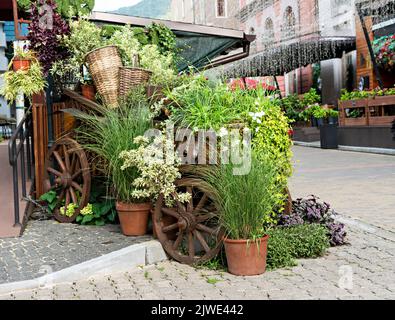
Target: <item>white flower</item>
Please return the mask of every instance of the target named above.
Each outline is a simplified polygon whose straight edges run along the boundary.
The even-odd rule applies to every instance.
[[[257,121],[256,122],[259,124],[263,123],[262,122],[259,118],[255,120]]]

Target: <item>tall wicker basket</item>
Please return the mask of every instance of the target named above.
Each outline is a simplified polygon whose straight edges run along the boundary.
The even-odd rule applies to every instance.
[[[85,60],[95,85],[105,104],[112,108],[118,107],[119,77],[119,68],[122,67],[122,62],[117,46],[107,46],[105,47],[99,48],[92,51],[87,54]]]
[[[152,74],[152,72],[148,70],[142,68],[130,67],[120,67],[119,69],[120,81],[120,85],[119,92],[120,96],[122,96],[126,95],[131,88],[139,85],[148,83],[149,80]]]

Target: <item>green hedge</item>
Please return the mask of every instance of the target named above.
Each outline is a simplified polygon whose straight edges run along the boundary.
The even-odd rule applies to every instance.
[[[278,227],[271,230],[268,233],[270,237],[268,243],[267,268],[272,269],[295,266],[297,263],[295,259],[300,258],[313,258],[321,256],[325,253],[326,249],[330,247],[329,241],[327,235],[327,230],[325,227],[318,224],[305,224],[292,227]]]

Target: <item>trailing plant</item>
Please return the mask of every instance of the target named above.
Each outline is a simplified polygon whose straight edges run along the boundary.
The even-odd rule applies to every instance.
[[[74,112],[75,116],[82,120],[82,124],[76,131],[78,140],[85,149],[96,155],[96,161],[102,164],[100,168],[105,176],[107,176],[112,183],[115,189],[114,196],[120,201],[129,203],[136,200],[131,193],[131,182],[138,178],[139,174],[137,168],[132,168],[122,169],[124,162],[119,156],[122,151],[135,149],[139,146],[133,140],[138,136],[144,135],[145,131],[152,127],[152,118],[148,106],[144,101],[136,100],[134,106],[122,104],[117,109],[100,108],[101,115],[89,115],[78,112]]]
[[[268,243],[267,266],[270,270],[283,267],[291,267],[297,265],[296,259],[301,258],[314,258],[322,256],[330,246],[326,228],[317,224],[305,224],[288,227],[278,227],[268,230],[269,238]]]
[[[163,24],[159,23],[153,23],[147,27],[149,39],[151,44],[157,45],[161,54],[168,54],[172,55],[177,53],[177,46],[176,37],[174,33],[168,27]]]
[[[288,183],[288,179],[292,173],[292,162],[291,164],[292,153],[291,149],[292,141],[289,135],[290,127],[288,119],[282,111],[278,100],[265,97],[262,91],[256,91],[257,97],[254,106],[254,112],[249,115],[249,126],[253,134],[252,143],[252,147],[255,151],[260,159],[264,160],[268,156],[276,168],[275,183],[272,187],[272,192],[276,198],[276,209],[272,213],[272,219],[275,220],[276,212],[282,211],[286,197],[285,190]]]
[[[4,84],[2,88],[0,88],[0,95],[3,95],[5,99],[12,103],[17,98],[18,94],[22,93],[30,99],[33,95],[40,92],[45,88],[46,84],[41,66],[37,60],[32,60],[29,70],[20,70],[16,71],[10,70],[3,74]]]
[[[255,153],[252,153],[251,162],[251,168],[250,172],[244,175],[235,175],[234,168],[237,167],[233,164],[224,164],[209,168],[197,166],[194,171],[194,175],[203,180],[200,184],[201,188],[210,192],[213,196],[215,205],[218,209],[220,221],[226,230],[227,236],[231,239],[245,239],[256,240],[262,237],[266,234],[266,228],[271,225],[271,214],[276,204],[276,198],[272,192],[272,188],[275,181],[275,167],[273,161],[268,158],[264,161],[259,160]]]
[[[319,224],[325,226],[327,230],[327,236],[332,246],[341,245],[346,243],[346,233],[344,225],[335,221],[336,214],[334,210],[332,210],[329,204],[325,202],[320,202],[318,197],[312,195],[306,198],[299,198],[293,202],[293,210],[290,215],[284,214],[279,215],[279,225],[288,227],[289,226],[304,224]]]
[[[70,55],[67,48],[63,46],[60,40],[63,36],[69,34],[70,30],[68,25],[56,11],[57,6],[54,0],[38,0],[32,4],[31,11],[31,18],[32,22],[29,26],[29,32],[27,37],[29,41],[29,48],[36,53],[38,59],[43,68],[44,75],[47,75],[54,62],[65,59]],[[44,10],[39,10],[42,5],[48,6],[53,12],[50,19],[47,18],[48,13],[48,9]]]

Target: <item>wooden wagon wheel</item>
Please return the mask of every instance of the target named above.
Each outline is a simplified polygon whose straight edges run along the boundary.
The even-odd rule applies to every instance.
[[[74,221],[78,215],[81,209],[87,205],[89,199],[91,182],[90,167],[86,156],[80,145],[75,140],[68,138],[64,138],[57,141],[49,151],[46,159],[44,177],[44,188],[46,192],[53,190],[57,193],[57,200],[53,215],[58,222],[70,223]],[[77,206],[73,215],[69,217],[66,216],[66,209],[69,204],[76,204]],[[62,212],[60,210],[63,206]]]
[[[185,205],[178,202],[175,207],[171,208],[166,207],[162,195],[157,201],[153,216],[153,224],[158,238],[166,252],[174,259],[179,262],[192,265],[202,263],[211,259],[217,255],[223,243],[224,229],[220,227],[217,211],[213,205],[211,196],[200,190],[196,183],[196,179],[183,178],[176,182],[178,191],[190,193],[192,197],[191,201]]]

